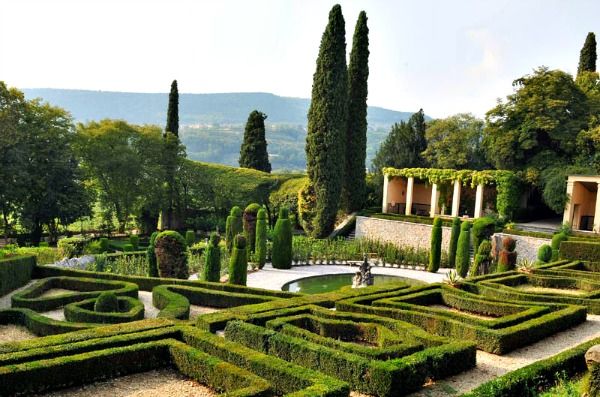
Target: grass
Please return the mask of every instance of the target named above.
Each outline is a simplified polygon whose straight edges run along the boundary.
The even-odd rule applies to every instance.
[[[550,389],[549,389],[538,394],[538,397],[578,397],[582,395],[583,383],[582,378],[577,378],[573,379],[564,379],[560,380],[558,384]]]

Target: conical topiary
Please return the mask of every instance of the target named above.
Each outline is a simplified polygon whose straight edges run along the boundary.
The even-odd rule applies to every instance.
[[[159,233],[157,232],[153,232],[149,240],[149,244],[146,253],[147,262],[148,266],[148,277],[158,277],[159,275],[156,256],[155,251],[155,240]]]
[[[158,266],[159,276],[165,278],[172,278],[187,279],[189,275],[187,251],[187,246],[183,237],[177,231],[163,231],[156,237],[155,244],[155,250]]]
[[[273,238],[272,261],[272,265],[274,268],[285,269],[291,268],[292,262],[292,228],[291,223],[288,217],[289,213],[288,208],[281,208],[280,210],[278,219],[275,226]]]
[[[442,220],[437,217],[434,220],[431,234],[430,249],[429,260],[429,264],[427,270],[430,272],[436,273],[440,267],[441,257],[442,231]]]
[[[206,248],[205,255],[205,265],[203,271],[203,280],[213,282],[220,282],[220,268],[221,254],[219,245],[220,239],[219,235],[216,233],[212,233],[210,236],[209,242]]]
[[[460,233],[461,226],[461,222],[458,217],[454,217],[452,223],[451,236],[450,236],[448,256],[448,268],[455,268],[457,245]]]
[[[470,259],[470,224],[467,220],[461,223],[461,229],[457,245],[456,262],[456,269],[459,276],[463,278],[466,277],[469,269]]]
[[[262,208],[257,212],[256,231],[255,252],[255,256],[258,263],[259,268],[263,268],[266,262],[267,252],[267,218],[266,211]]]
[[[233,247],[233,242],[236,235],[242,233],[243,231],[242,211],[240,207],[235,206],[231,208],[230,214],[227,218],[226,223],[226,233],[225,235],[228,252],[232,252],[231,251]]]
[[[242,234],[238,234],[234,240],[233,249],[229,265],[229,284],[246,285],[247,275],[247,268],[248,264],[247,259],[247,253],[246,238]]]
[[[244,234],[246,238],[250,254],[255,252],[255,244],[256,224],[257,214],[261,207],[258,203],[252,203],[245,208],[243,215],[243,226]]]

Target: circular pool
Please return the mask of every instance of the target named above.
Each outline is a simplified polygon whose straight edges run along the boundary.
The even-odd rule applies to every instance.
[[[334,274],[314,276],[303,278],[286,283],[282,288],[283,291],[306,293],[307,294],[314,294],[334,291],[346,286],[351,286],[354,275],[354,273],[343,273],[341,274]],[[374,274],[374,285],[380,285],[392,282],[401,282],[406,280],[406,278],[394,276]]]

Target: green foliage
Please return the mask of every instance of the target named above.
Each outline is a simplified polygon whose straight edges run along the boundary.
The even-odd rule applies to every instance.
[[[34,268],[36,264],[36,260],[35,256],[15,256],[2,259],[0,257],[0,296],[4,296],[11,291],[20,287],[28,283],[31,279]]]
[[[258,203],[252,203],[247,206],[244,211],[243,216],[243,231],[247,241],[250,253],[254,253],[255,249],[256,235],[256,226],[257,214],[261,207]]]
[[[302,174],[284,181],[276,190],[273,190],[269,196],[269,206],[274,214],[278,213],[280,208],[287,207],[291,214],[298,215],[298,196],[300,191],[309,180]]]
[[[239,163],[240,167],[255,169],[269,173],[271,170],[271,165],[269,161],[269,157],[267,151],[267,142],[265,138],[265,128],[264,121],[268,116],[263,113],[255,110],[250,113],[246,125],[244,135],[240,150]]]
[[[221,259],[221,250],[219,246],[220,236],[216,233],[211,233],[208,245],[205,250],[205,265],[203,271],[203,281],[218,282],[220,281]]]
[[[108,238],[104,237],[103,237],[99,239],[100,247],[100,251],[101,253],[105,253],[109,251],[109,242]]]
[[[567,240],[569,238],[568,237],[567,233],[559,232],[561,233],[556,233],[552,238],[551,244],[552,252],[552,261],[554,261],[558,260],[560,247],[562,242]]]
[[[457,248],[455,265],[457,270],[458,275],[463,278],[466,277],[469,269],[470,259],[470,246],[471,242],[470,231],[471,224],[467,221],[462,221],[461,228],[457,244]]]
[[[427,146],[422,154],[424,158],[430,166],[435,168],[472,169],[482,169],[486,166],[485,155],[481,146],[481,142],[483,133],[484,122],[471,114],[464,113],[451,116],[444,119],[437,119],[432,121],[427,124],[426,134]]]
[[[578,260],[594,262],[600,262],[600,242],[586,241],[562,241],[560,244],[559,256],[561,259]]]
[[[96,300],[94,306],[94,311],[99,312],[119,312],[119,307],[117,295],[111,291],[107,291],[101,293]]]
[[[586,396],[591,397],[600,397],[600,364],[594,363],[589,365],[589,372],[585,380],[584,385],[584,391]]]
[[[315,237],[325,237],[333,230],[344,179],[345,149],[345,142],[347,119],[348,80],[346,62],[345,24],[340,5],[334,5],[330,12],[328,24],[322,37],[313,82],[310,107],[308,113],[307,139],[306,144],[307,172],[315,197],[313,204],[314,216],[311,220],[311,226],[306,232]]]
[[[492,245],[489,240],[482,240],[476,253],[473,263],[469,272],[469,274],[471,277],[479,275],[487,274],[491,272],[491,268],[492,260],[491,255]]]
[[[345,177],[343,202],[348,212],[359,210],[363,205],[366,199],[366,185],[365,180],[367,137],[367,109],[368,81],[369,70],[368,66],[369,48],[367,17],[365,12],[361,10],[356,24],[348,68],[348,116],[345,143]]]
[[[137,251],[139,248],[139,236],[137,235],[130,235],[129,238],[129,243],[132,247],[134,251]]]
[[[537,255],[537,260],[543,263],[547,263],[551,261],[552,257],[552,248],[551,246],[547,244],[543,244],[538,248]]]
[[[589,32],[586,37],[586,39],[580,53],[579,63],[577,72],[578,76],[583,72],[596,72],[596,63],[597,59],[596,44],[595,35],[593,32]]]
[[[516,244],[516,240],[510,237],[504,237],[502,241],[502,248],[499,253],[498,258],[498,272],[504,272],[514,270],[516,266],[517,260],[517,252],[515,252]]]
[[[59,255],[64,258],[70,258],[80,256],[83,254],[85,246],[87,242],[86,238],[78,237],[72,237],[70,238],[64,238],[59,240],[57,244]]]
[[[472,237],[473,247],[479,247],[482,241],[489,240],[495,231],[495,219],[488,217],[482,217],[474,220],[472,224],[472,231],[471,233]]]
[[[440,218],[436,217],[433,224],[431,235],[431,240],[430,242],[431,246],[429,256],[429,264],[427,270],[430,272],[436,273],[440,267],[441,257],[442,231],[442,222]]]
[[[169,132],[177,136],[179,135],[179,98],[177,80],[173,80],[170,91],[169,96],[168,106],[167,113],[167,121],[165,129],[166,132]]]
[[[454,217],[452,221],[451,234],[449,243],[448,260],[448,268],[455,268],[457,248],[458,241],[460,233],[461,227],[461,221],[459,217]]]
[[[149,240],[149,244],[146,251],[146,258],[148,265],[148,277],[157,277],[159,276],[157,259],[155,251],[155,244],[156,238],[159,233],[157,232],[153,232]]]
[[[185,238],[186,244],[189,248],[190,247],[193,245],[194,245],[196,237],[195,232],[192,230],[187,230],[185,234]]]
[[[155,242],[155,251],[158,264],[159,276],[163,278],[174,278],[187,279],[189,276],[187,252],[187,246],[183,237],[178,233],[174,231],[163,231],[157,235]]]
[[[256,255],[256,260],[258,264],[259,269],[263,268],[266,262],[267,252],[267,220],[266,211],[262,208],[257,212],[256,231],[255,249]]]
[[[247,260],[247,253],[246,238],[242,234],[238,234],[235,238],[233,246],[233,251],[230,259],[229,272],[229,284],[246,285],[248,261]]]
[[[237,234],[243,233],[243,226],[242,211],[240,207],[234,206],[231,210],[226,222],[226,245],[229,252],[231,252],[233,248],[233,242]]]
[[[134,246],[131,244],[127,243],[122,245],[122,251],[125,252],[130,252],[134,251]]]
[[[291,223],[288,217],[289,213],[287,208],[281,208],[279,214],[274,230],[272,256],[272,267],[280,269],[287,269],[291,268],[292,262],[292,230]]]

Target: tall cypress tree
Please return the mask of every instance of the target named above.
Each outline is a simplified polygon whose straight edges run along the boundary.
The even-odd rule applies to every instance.
[[[593,32],[589,32],[586,38],[583,48],[581,49],[577,75],[578,75],[582,72],[596,72],[596,62],[597,58],[596,45],[595,35]]]
[[[304,227],[311,236],[323,237],[332,231],[342,191],[344,175],[344,162],[347,110],[347,80],[345,24],[340,5],[334,5],[329,14],[329,21],[322,37],[313,80],[311,102],[308,114],[308,127],[306,147],[307,169],[309,184],[304,188],[305,201],[312,203],[309,210],[311,214],[303,219]]]
[[[268,117],[263,113],[255,110],[250,113],[246,124],[243,141],[240,150],[240,154],[239,163],[240,167],[250,168],[266,172],[271,172],[271,165],[269,161],[267,149],[267,144],[265,136],[265,127],[264,120]]]
[[[169,99],[167,115],[167,122],[165,130],[166,132],[170,132],[177,136],[178,136],[179,126],[179,117],[178,113],[179,97],[178,91],[177,80],[173,80],[171,85],[171,89],[169,95]]]
[[[346,159],[345,172],[344,203],[348,211],[354,211],[360,209],[364,203],[366,194],[365,170],[366,166],[367,124],[367,110],[368,80],[369,70],[368,66],[369,48],[367,18],[365,11],[361,11],[356,24],[348,69],[348,117],[346,135]]]

